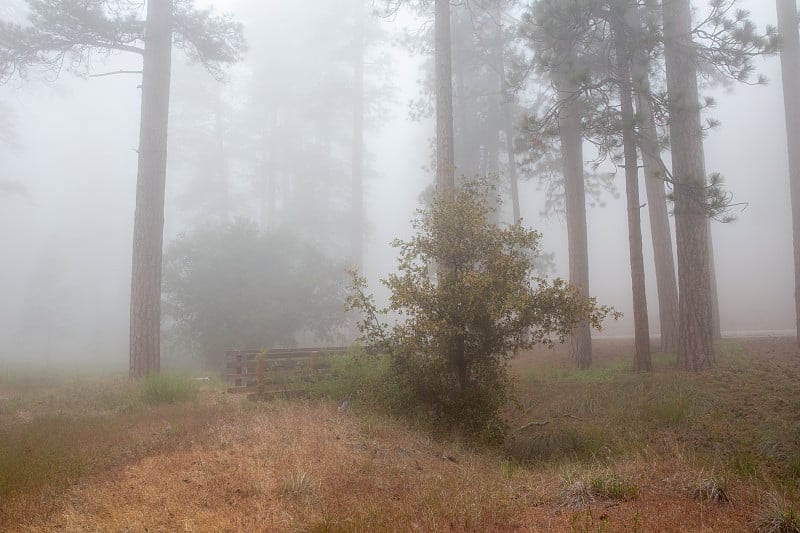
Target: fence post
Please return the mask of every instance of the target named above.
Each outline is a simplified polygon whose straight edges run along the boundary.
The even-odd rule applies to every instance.
[[[264,393],[265,385],[265,376],[266,362],[264,356],[259,356],[257,363],[256,370],[257,392],[257,397],[263,397]]]

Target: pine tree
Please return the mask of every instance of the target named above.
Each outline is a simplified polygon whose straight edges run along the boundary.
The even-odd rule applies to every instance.
[[[130,353],[129,377],[134,380],[160,370],[161,276],[171,58],[173,36],[180,36],[177,41],[188,56],[200,62],[214,75],[221,75],[223,65],[237,61],[243,44],[240,27],[227,16],[218,16],[207,10],[195,10],[192,0],[153,0],[147,4],[146,19],[141,19],[138,6],[122,1],[94,0],[78,3],[65,0],[26,0],[31,12],[27,26],[1,20],[0,33],[6,37],[0,43],[0,78],[7,80],[16,75],[24,77],[31,68],[43,68],[59,73],[66,60],[89,69],[93,56],[114,50],[142,56],[142,98],[136,204],[134,226],[131,295]]]

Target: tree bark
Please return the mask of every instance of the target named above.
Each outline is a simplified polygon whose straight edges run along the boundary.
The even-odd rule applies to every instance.
[[[217,208],[211,211],[216,213],[221,222],[227,222],[231,217],[233,211],[229,179],[229,172],[226,155],[224,123],[224,109],[221,88],[217,88],[215,98],[214,129],[217,153],[216,158],[215,187],[218,191]]]
[[[617,75],[619,83],[625,171],[629,248],[634,318],[635,348],[634,371],[652,371],[652,364],[646,294],[641,224],[641,207],[639,199],[637,146],[635,136],[635,117],[633,107],[633,94],[625,32],[626,20],[630,7],[623,7],[615,16],[614,40],[616,53]]]
[[[522,221],[519,197],[518,182],[514,144],[514,132],[510,110],[511,104],[506,100],[504,104],[504,125],[507,157],[508,161],[508,175],[511,195],[513,220],[514,224],[520,224]]]
[[[795,0],[777,0],[778,28],[782,41],[781,59],[782,81],[785,111],[789,166],[789,179],[791,203],[795,277],[796,333],[798,346],[800,346],[800,35],[798,35],[798,18]]]
[[[649,77],[649,59],[643,54],[633,64],[632,75],[636,97],[636,103],[641,122],[639,134],[639,143],[645,175],[645,185],[654,258],[659,310],[660,338],[660,350],[666,352],[673,352],[677,350],[678,328],[678,294],[673,247],[665,189],[665,176],[651,98],[651,87]],[[643,28],[643,22],[641,11],[637,11],[636,29]]]
[[[521,224],[521,216],[518,187],[518,180],[514,144],[514,137],[512,100],[506,74],[505,43],[502,26],[498,22],[498,31],[499,35],[498,42],[498,67],[500,82],[502,113],[501,119],[505,143],[505,150],[507,155],[508,175],[512,205],[512,211],[514,224]],[[501,20],[499,15],[497,21]]]
[[[363,0],[355,0],[355,9],[354,62],[353,124],[352,155],[352,185],[351,190],[352,206],[351,261],[353,268],[362,271],[363,265],[364,207],[363,209],[364,129],[364,17]]]
[[[589,292],[588,238],[587,234],[581,123],[581,104],[577,97],[577,85],[563,76],[557,80],[558,85],[559,99],[562,103],[558,118],[564,177],[569,256],[569,275],[570,283],[577,287],[585,297]],[[591,333],[588,321],[583,321],[577,327],[570,338],[570,357],[580,369],[590,368],[592,361]]]
[[[713,245],[712,220],[707,217],[708,247],[710,286],[710,294],[712,309],[712,337],[715,342],[722,340],[721,321],[721,317],[719,301],[716,272],[715,254]]]
[[[172,0],[150,0],[147,4],[147,13],[143,65],[141,115],[132,263],[130,334],[130,357],[129,378],[138,379],[160,371],[160,318],[162,258],[169,102],[172,34]]]
[[[677,356],[678,368],[698,372],[713,366],[715,362],[713,339],[711,288],[707,215],[704,208],[705,177],[699,111],[696,58],[691,37],[691,13],[689,0],[663,0],[663,20],[671,144],[678,264],[679,302],[679,332]]]
[[[436,89],[436,179],[437,189],[442,193],[453,189],[455,181],[453,117],[452,88],[451,35],[450,7],[449,0],[435,0],[435,55]]]

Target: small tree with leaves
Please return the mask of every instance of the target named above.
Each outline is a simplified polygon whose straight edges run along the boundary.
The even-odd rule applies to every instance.
[[[417,233],[408,241],[397,240],[392,244],[399,249],[398,272],[381,281],[391,292],[389,308],[379,310],[365,290],[366,280],[355,275],[353,291],[348,299],[348,307],[362,310],[364,318],[359,325],[366,343],[391,355],[393,372],[403,392],[404,404],[412,413],[425,415],[437,427],[456,428],[470,434],[493,438],[502,435],[501,409],[508,397],[510,382],[506,366],[508,359],[519,350],[543,343],[563,342],[577,324],[587,319],[597,329],[611,310],[580,294],[579,290],[560,279],[550,280],[534,277],[533,271],[538,252],[539,233],[516,225],[504,227],[489,222],[492,187],[484,180],[470,180],[449,193],[437,193],[430,207],[421,212],[412,224]],[[391,327],[382,321],[382,315],[399,314],[400,320]]]

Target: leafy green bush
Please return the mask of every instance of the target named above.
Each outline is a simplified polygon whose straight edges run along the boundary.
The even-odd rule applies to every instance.
[[[362,339],[375,350],[391,354],[391,373],[399,386],[396,407],[404,409],[409,416],[426,420],[434,427],[460,430],[465,434],[494,441],[502,439],[504,428],[499,412],[507,400],[510,382],[507,370],[507,359],[511,354],[539,343],[563,341],[579,322],[587,320],[596,328],[611,310],[583,297],[578,290],[560,279],[550,281],[534,277],[534,262],[538,256],[539,233],[517,225],[505,227],[490,222],[490,187],[486,180],[471,180],[448,194],[436,195],[430,207],[419,214],[412,224],[417,234],[407,241],[396,240],[393,245],[399,249],[398,272],[382,281],[391,292],[389,309],[378,310],[371,295],[365,294],[366,280],[356,274],[347,305],[362,312]],[[400,315],[402,320],[392,327],[382,322],[381,316],[390,312]]]
[[[164,310],[172,340],[181,346],[201,355],[216,365],[226,349],[245,347],[267,347],[292,344],[299,333],[311,333],[322,339],[328,339],[345,320],[343,309],[346,272],[342,267],[329,260],[320,250],[285,231],[262,232],[252,221],[239,220],[231,223],[201,226],[189,234],[181,235],[170,244],[164,256],[163,290]]]
[[[141,390],[142,400],[146,403],[153,405],[168,404],[186,401],[193,399],[196,395],[198,389],[196,384],[191,378],[180,376],[159,373],[149,375],[141,384]]]
[[[312,395],[350,404],[369,407],[379,411],[384,410],[390,410],[389,405],[393,402],[389,399],[393,395],[389,367],[389,357],[367,353],[361,346],[354,346],[345,354],[331,356],[331,370],[329,374],[320,376],[311,385],[310,391]]]

